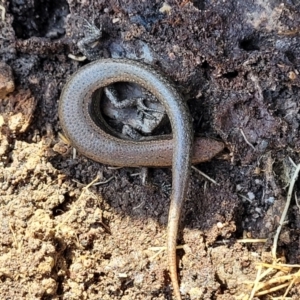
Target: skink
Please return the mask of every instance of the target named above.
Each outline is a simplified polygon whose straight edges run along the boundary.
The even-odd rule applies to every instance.
[[[86,65],[73,74],[63,89],[59,103],[59,116],[62,128],[67,137],[80,152],[93,160],[109,165],[129,167],[152,166],[164,167],[172,165],[172,189],[167,232],[167,253],[170,276],[173,285],[175,298],[181,300],[177,274],[176,259],[176,242],[181,209],[187,193],[191,162],[196,163],[208,160],[221,151],[224,147],[222,143],[207,139],[196,139],[193,146],[193,133],[188,106],[170,82],[157,71],[147,65],[138,62],[125,59],[102,59]],[[153,94],[164,106],[171,123],[173,138],[169,139],[158,139],[137,141],[119,138],[106,131],[96,124],[92,101],[93,96],[96,91],[116,82],[129,82],[138,84]]]

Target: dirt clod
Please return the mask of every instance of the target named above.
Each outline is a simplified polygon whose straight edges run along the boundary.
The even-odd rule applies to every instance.
[[[2,99],[6,97],[7,95],[8,94],[14,91],[15,87],[15,85],[11,67],[6,64],[7,63],[1,62],[0,63],[0,99]]]

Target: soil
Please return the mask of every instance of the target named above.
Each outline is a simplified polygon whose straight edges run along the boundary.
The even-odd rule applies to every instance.
[[[299,128],[300,70],[300,6],[297,0],[249,0],[241,1],[197,0],[191,1],[105,0],[44,0],[40,1],[4,0],[1,5],[6,9],[5,19],[0,22],[0,92],[0,137],[0,299],[173,299],[165,252],[166,230],[172,173],[169,169],[152,169],[145,184],[137,174],[141,170],[128,168],[117,169],[91,161],[79,153],[75,156],[72,148],[60,139],[61,130],[57,110],[60,93],[69,76],[86,63],[69,58],[69,54],[81,56],[76,43],[85,36],[86,21],[103,27],[103,35],[98,47],[102,57],[126,57],[140,60],[157,68],[172,80],[187,100],[193,116],[195,134],[222,140],[227,148],[220,156],[196,166],[218,183],[214,184],[195,172],[191,172],[190,189],[184,207],[178,244],[184,246],[177,252],[181,291],[184,299],[247,299],[252,287],[246,284],[256,278],[256,261],[272,262],[270,253],[274,234],[286,201],[287,189],[294,167],[289,158],[299,164],[300,140]],[[300,216],[295,193],[278,243],[277,257],[289,264],[300,264]],[[266,243],[239,243],[238,238],[266,238]],[[291,299],[300,299],[299,284],[293,286],[289,293]],[[270,295],[279,296],[283,294],[282,290],[256,299],[269,299]],[[90,185],[96,177],[98,185]]]

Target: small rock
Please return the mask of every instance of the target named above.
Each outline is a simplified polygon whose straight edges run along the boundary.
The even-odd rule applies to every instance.
[[[274,203],[275,199],[275,198],[271,196],[272,197],[268,197],[270,198],[265,199],[265,203],[273,205],[272,204]]]
[[[14,91],[15,87],[12,70],[10,66],[3,62],[0,62],[0,99],[4,99],[7,95],[8,94]]]
[[[36,101],[29,90],[20,90],[15,92],[7,98],[7,105],[0,105],[0,112],[2,115],[4,123],[8,126],[9,130],[13,133],[24,133],[28,128],[32,119],[33,115],[36,105]]]
[[[164,2],[162,6],[159,10],[160,13],[165,13],[169,14],[170,13],[172,8],[168,3]]]
[[[254,196],[253,192],[248,192],[247,195],[248,197],[251,201],[255,199],[255,194]]]

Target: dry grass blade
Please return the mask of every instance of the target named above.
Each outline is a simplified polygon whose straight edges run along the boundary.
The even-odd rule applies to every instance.
[[[279,225],[276,231],[273,242],[272,251],[273,264],[261,263],[258,265],[258,269],[255,281],[251,284],[253,285],[249,299],[250,300],[257,297],[273,293],[286,288],[285,291],[281,297],[273,298],[271,299],[276,299],[287,300],[287,296],[291,289],[296,283],[300,283],[300,265],[294,265],[282,264],[278,261],[276,257],[277,249],[277,245],[279,237],[282,227],[285,223],[287,212],[289,208],[290,204],[295,183],[296,183],[300,169],[300,164],[296,165],[294,163],[295,170],[290,181],[289,186],[286,203],[280,219]],[[267,269],[263,272],[263,268]]]
[[[253,287],[250,295],[249,300],[253,299],[255,297],[266,295],[280,290],[286,288],[284,295],[277,299],[287,300],[288,298],[286,297],[289,292],[294,284],[300,283],[300,265],[291,265],[276,263],[272,264],[260,263],[258,266],[258,270],[256,280],[252,283]],[[272,276],[272,278],[268,278],[263,282],[260,281],[262,280],[268,276],[268,277]],[[299,269],[295,273],[291,273],[295,268]],[[267,268],[263,273],[262,268]],[[289,273],[291,274],[281,275],[283,273]],[[277,269],[276,273],[272,272]]]
[[[300,170],[300,164],[298,164],[294,173],[291,179],[289,188],[287,198],[286,204],[280,220],[279,225],[275,234],[274,239],[272,250],[272,255],[275,262],[276,260],[277,244],[280,233],[286,217],[288,209],[290,205],[294,185],[298,177],[298,174]]]

